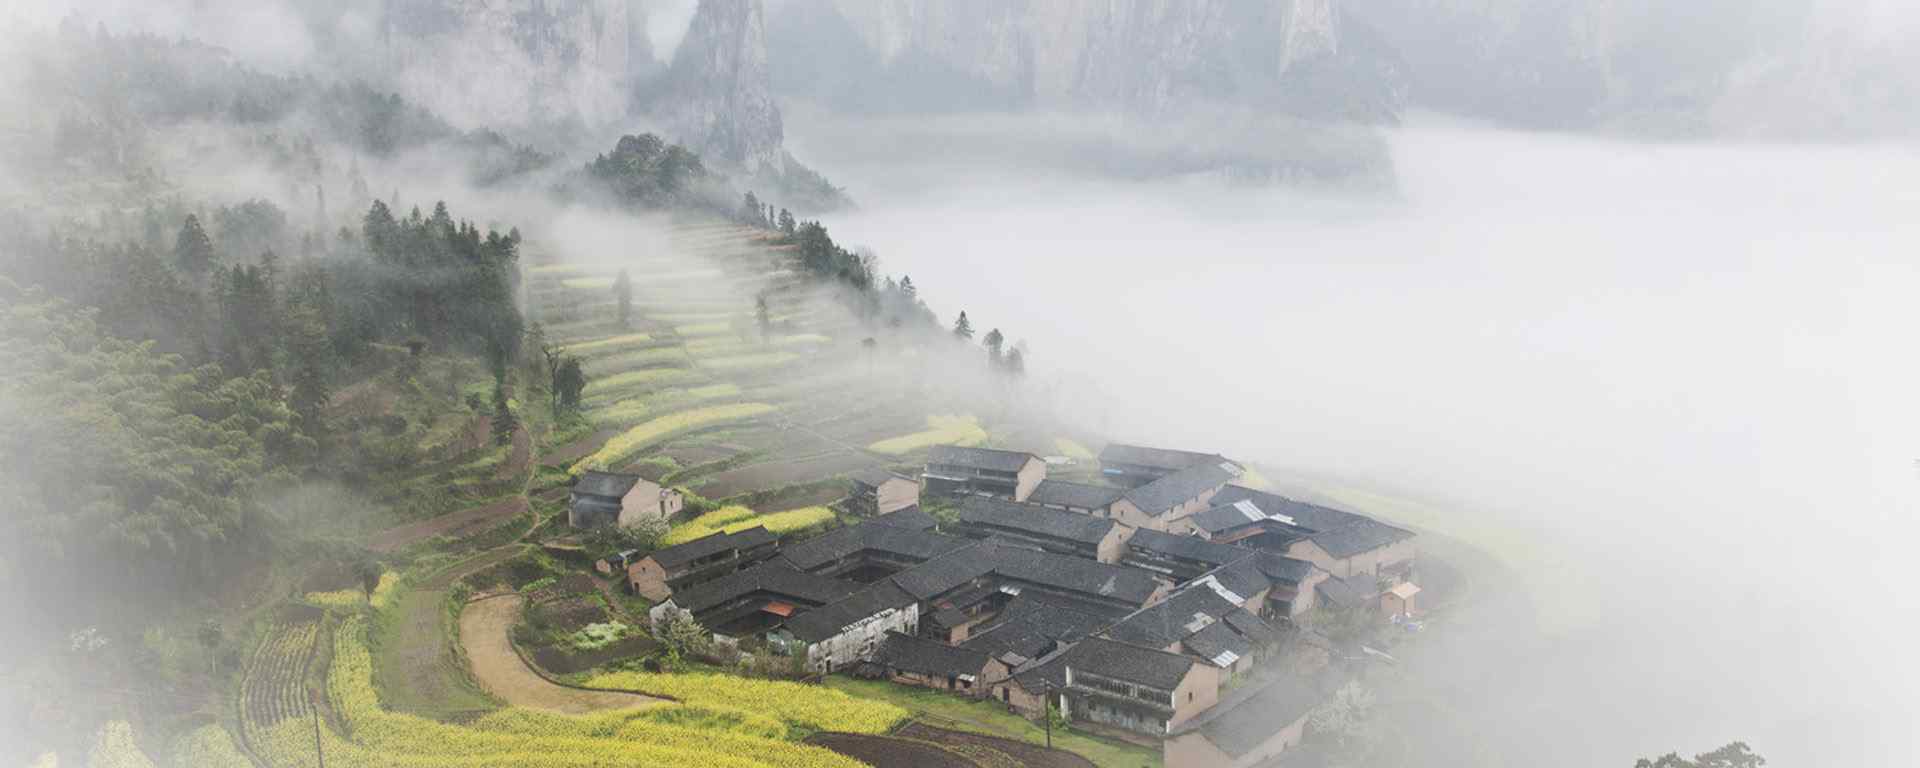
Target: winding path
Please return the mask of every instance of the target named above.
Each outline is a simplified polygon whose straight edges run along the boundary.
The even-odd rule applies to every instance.
[[[639,694],[608,691],[589,691],[558,685],[535,673],[511,646],[510,633],[523,611],[524,599],[517,594],[476,599],[466,605],[460,615],[460,639],[476,680],[491,693],[511,705],[575,714],[656,704],[664,700]]]

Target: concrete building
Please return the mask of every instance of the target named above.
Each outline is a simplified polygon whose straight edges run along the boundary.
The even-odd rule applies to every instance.
[[[1061,675],[1059,692],[1065,703],[1064,714],[1067,718],[1162,737],[1216,704],[1220,687],[1217,670],[1190,657],[1097,637],[1078,642],[1060,658]]]
[[[912,479],[880,468],[871,468],[854,472],[849,478],[849,494],[846,504],[848,511],[856,515],[870,518],[915,506],[919,503],[919,484]]]
[[[819,674],[831,674],[871,659],[889,633],[915,633],[919,627],[919,602],[890,581],[883,581],[871,585],[843,599],[802,613],[768,635],[769,643],[803,656],[808,669]]]
[[[733,533],[717,533],[681,544],[657,550],[643,557],[629,559],[625,567],[626,577],[633,591],[656,603],[668,599],[675,590],[706,582],[753,565],[777,553],[779,544],[777,537],[760,525]]]
[[[986,495],[1025,501],[1046,477],[1047,466],[1041,458],[1029,453],[956,446],[934,446],[930,450],[923,477],[926,492],[941,495]]]
[[[1034,546],[1046,551],[1111,563],[1120,561],[1126,540],[1133,534],[1133,530],[1109,520],[1056,509],[983,497],[967,497],[960,505],[958,524],[950,530],[956,533],[978,539],[997,537]]]
[[[681,494],[635,475],[594,471],[587,471],[576,480],[569,494],[569,523],[573,528],[582,529],[610,526],[632,526],[647,520],[667,520],[681,511],[684,499]]]

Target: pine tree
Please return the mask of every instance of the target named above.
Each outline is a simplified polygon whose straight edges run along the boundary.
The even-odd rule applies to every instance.
[[[313,308],[299,305],[288,315],[289,350],[295,358],[287,404],[296,416],[296,424],[303,433],[317,440],[326,433],[325,409],[330,399],[328,373],[331,368],[331,347],[323,320]]]
[[[958,339],[965,341],[969,341],[973,338],[974,330],[970,321],[965,311],[961,311],[952,330],[953,335]]]
[[[1004,364],[1004,371],[1011,377],[1021,377],[1024,373],[1024,354],[1020,348],[1016,347],[1007,354]]]
[[[190,214],[186,218],[182,228],[177,237],[175,247],[175,260],[178,267],[184,272],[198,279],[205,276],[214,266],[215,256],[212,242],[196,216]]]
[[[779,229],[788,235],[792,235],[796,234],[798,227],[798,223],[794,216],[786,209],[782,208],[779,214]]]
[[[751,191],[747,191],[744,196],[740,216],[743,223],[761,227],[764,223],[763,209],[756,195]]]

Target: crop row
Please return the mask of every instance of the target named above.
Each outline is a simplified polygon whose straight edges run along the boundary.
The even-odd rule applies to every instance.
[[[695,540],[719,532],[731,533],[761,525],[778,536],[823,526],[834,519],[834,513],[825,507],[816,506],[756,516],[744,507],[728,507],[695,518],[672,528],[662,540],[661,545],[670,546]],[[748,514],[740,515],[739,510],[745,510]]]
[[[756,417],[774,411],[774,406],[761,403],[738,403],[693,409],[664,416],[642,423],[611,439],[598,451],[582,459],[572,467],[576,474],[587,469],[613,466],[646,446],[666,437],[695,428]]]
[[[308,716],[311,706],[304,686],[305,672],[319,629],[318,623],[308,622],[274,625],[256,650],[243,675],[241,695],[242,725],[252,733],[286,720],[296,720]]]
[[[714,673],[655,673],[627,671],[598,674],[585,683],[589,687],[640,692],[671,697],[688,704],[744,710],[776,719],[798,729],[869,734],[884,734],[907,717],[906,711],[889,703],[855,697],[833,689],[793,682],[758,680]]]
[[[686,708],[687,712],[667,714],[682,707],[671,704],[578,716],[514,709],[494,713],[467,725],[454,725],[381,709],[371,682],[371,658],[364,640],[365,620],[357,617],[345,621],[335,636],[333,663],[328,675],[329,699],[352,739],[324,727],[319,740],[327,765],[339,768],[390,766],[397,768],[488,768],[533,765],[578,768],[590,766],[680,768],[856,768],[860,763],[824,749],[769,737],[784,730],[777,720],[718,707]],[[258,742],[272,768],[318,768],[314,732],[289,721],[268,730]]]

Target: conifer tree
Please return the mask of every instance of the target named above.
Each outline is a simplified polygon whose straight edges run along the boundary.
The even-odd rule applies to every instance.
[[[959,314],[954,326],[952,332],[955,337],[963,341],[969,341],[973,338],[974,330],[970,321],[965,311],[961,311]]]

